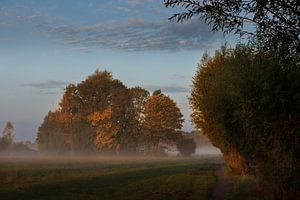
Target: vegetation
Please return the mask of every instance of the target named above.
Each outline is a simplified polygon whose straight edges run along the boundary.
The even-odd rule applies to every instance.
[[[216,146],[220,148],[231,169],[240,174],[248,174],[250,170],[258,176],[258,187],[268,199],[295,199],[299,194],[299,160],[297,155],[299,151],[299,118],[300,108],[299,104],[300,78],[300,33],[299,2],[290,0],[278,1],[232,1],[206,0],[202,1],[194,0],[164,0],[166,7],[182,7],[186,10],[169,18],[179,21],[191,20],[195,15],[212,26],[212,30],[216,31],[220,30],[224,33],[231,32],[250,35],[251,47],[239,45],[234,49],[221,48],[212,58],[205,55],[199,66],[193,81],[193,89],[190,100],[194,112],[192,116],[194,124],[204,132]],[[249,25],[255,25],[255,29],[249,29]]]
[[[39,148],[42,152],[58,153],[65,152],[79,152],[90,153],[94,152],[109,153],[116,151],[117,154],[122,153],[138,153],[139,147],[146,146],[148,152],[159,152],[159,143],[168,141],[175,142],[176,138],[176,130],[182,128],[183,119],[179,109],[174,101],[157,90],[150,96],[148,91],[139,87],[128,89],[121,81],[114,79],[110,73],[106,71],[97,71],[85,80],[77,85],[70,84],[66,88],[58,110],[52,112],[50,111],[39,128],[37,141]]]
[[[182,129],[182,124],[184,120],[182,118],[183,116],[173,100],[166,96],[161,93],[161,91],[154,91],[152,96],[149,97],[145,105],[145,109],[144,113],[145,117],[144,125],[146,133],[145,138],[147,143],[151,142],[151,145],[155,152],[160,151],[159,146],[160,142],[169,143],[174,143],[178,140],[180,136],[176,130]]]
[[[4,129],[2,133],[2,137],[0,139],[0,150],[3,151],[8,151],[12,149],[13,148],[14,136],[14,128],[11,122],[7,122]]]
[[[186,156],[190,156],[195,153],[196,147],[196,143],[193,138],[187,138],[183,137],[183,138],[177,141],[176,146],[179,151],[182,154],[180,155]]]
[[[28,142],[15,142],[15,138],[14,127],[12,123],[11,122],[7,122],[2,133],[2,137],[0,137],[0,155],[3,154],[8,154],[15,153],[13,154],[28,153],[26,154],[35,152],[33,151],[35,150],[30,149],[30,146],[32,146],[31,142],[27,141]]]
[[[21,197],[24,199],[209,199],[215,179],[212,172],[212,161],[194,160],[189,159],[173,160],[175,159],[164,160],[155,158],[149,159],[124,158],[120,157],[118,159],[114,158],[93,158],[75,159],[55,158],[54,160],[50,158],[41,160],[40,159],[26,160],[0,160],[0,196],[4,199],[17,199]]]
[[[250,166],[258,176],[261,189],[273,198],[277,197],[293,199],[297,192],[298,171],[300,166],[297,154],[300,150],[297,144],[299,137],[299,131],[300,71],[295,67],[285,67],[276,56],[263,52],[255,53],[250,47],[238,46],[234,49],[228,49],[224,48],[217,52],[213,58],[204,57],[193,80],[193,88],[190,101],[194,111],[192,117],[196,126],[201,129],[222,152],[230,167],[239,173],[248,173]]]

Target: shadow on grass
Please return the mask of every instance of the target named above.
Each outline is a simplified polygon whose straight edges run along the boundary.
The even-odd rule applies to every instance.
[[[175,162],[168,165],[165,163],[161,168],[159,164],[144,166],[145,165],[120,166],[120,171],[109,172],[105,174],[97,174],[89,176],[80,177],[75,179],[62,179],[58,181],[54,180],[41,181],[25,187],[2,192],[1,199],[76,199],[207,199],[215,180],[212,174],[212,166],[209,164],[190,163],[184,164]]]

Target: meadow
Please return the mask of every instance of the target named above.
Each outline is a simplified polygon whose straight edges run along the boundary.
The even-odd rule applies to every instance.
[[[148,158],[120,157],[116,158],[108,157],[84,157],[80,158],[68,157],[63,157],[57,158],[51,157],[45,158],[34,157],[30,158],[0,158],[0,195],[1,199],[90,199],[154,199],[210,199],[216,182],[216,178],[213,174],[214,167],[222,162],[219,158],[177,158],[173,157],[165,158]]]

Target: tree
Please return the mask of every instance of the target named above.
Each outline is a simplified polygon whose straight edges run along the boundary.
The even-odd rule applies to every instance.
[[[146,102],[145,107],[144,116],[145,114],[145,120],[142,126],[146,129],[146,134],[145,136],[150,144],[154,151],[159,151],[158,146],[160,142],[173,142],[177,137],[176,130],[181,129],[183,121],[183,116],[180,111],[175,102],[169,97],[164,95],[159,91],[155,91],[152,96],[150,96]]]
[[[229,118],[226,114],[230,114],[233,105],[228,102],[226,98],[220,99],[220,95],[223,91],[222,90],[218,91],[215,90],[215,84],[220,83],[219,76],[225,66],[224,65],[227,56],[225,47],[218,51],[212,59],[206,53],[203,57],[202,60],[198,66],[197,72],[193,78],[193,86],[191,95],[189,99],[193,112],[191,116],[193,122],[197,128],[202,130],[203,134],[209,138],[213,145],[220,149],[223,154],[226,161],[234,173],[241,174],[249,174],[249,168],[248,163],[244,155],[240,154],[237,150],[235,145],[226,136],[237,132],[237,124],[231,128],[227,129],[224,126],[222,120],[218,121],[216,118],[216,106],[220,105],[224,106],[223,110],[228,112],[221,116],[225,119]]]
[[[141,88],[128,89],[121,81],[113,78],[110,72],[104,71],[96,71],[95,73],[87,77],[87,79],[76,85],[71,84],[66,87],[65,92],[57,110],[49,113],[44,120],[39,130],[38,137],[38,142],[41,149],[50,150],[54,148],[58,151],[63,150],[53,145],[61,145],[70,151],[79,152],[86,152],[86,153],[98,151],[103,152],[113,151],[118,146],[125,150],[128,148],[135,148],[136,144],[137,131],[141,131],[142,114],[146,97],[149,93]]]
[[[11,122],[6,122],[5,128],[4,129],[2,133],[2,137],[0,139],[0,149],[4,151],[11,150],[12,150],[14,142],[14,136],[15,136],[14,132],[14,128]]]
[[[253,0],[241,1],[215,0],[164,0],[165,6],[168,7],[183,7],[186,11],[175,14],[170,18],[171,20],[184,21],[189,20],[194,17],[198,17],[207,23],[212,26],[212,30],[215,31],[221,30],[225,33],[229,33],[232,32],[242,34],[247,33],[255,37],[256,42],[265,49],[278,53],[284,61],[289,61],[289,59],[295,59],[299,64],[300,56],[300,6],[299,1],[291,0],[284,0],[262,1]],[[256,30],[252,31],[249,25],[254,25],[256,26]]]
[[[298,144],[299,138],[300,103],[300,70],[295,67],[288,67],[281,63],[277,55],[262,51],[257,53],[247,46],[238,46],[234,49],[228,49],[224,48],[217,52],[213,58],[206,57],[199,66],[193,81],[193,88],[190,100],[193,110],[192,118],[197,127],[202,129],[203,133],[207,135],[216,146],[220,147],[226,160],[234,164],[242,158],[246,163],[250,163],[257,171],[260,185],[270,198],[278,197],[282,199],[294,199],[297,195],[297,172],[300,168],[297,153],[300,149]]]
[[[53,112],[50,111],[44,119],[38,130],[37,137],[38,148],[41,152],[54,153],[60,153],[68,151],[70,147],[66,141],[67,140],[66,135],[65,125],[61,117],[61,112],[57,111]]]
[[[180,155],[187,156],[191,156],[194,152],[195,154],[196,147],[196,143],[193,138],[189,138],[183,137],[181,139],[176,142],[176,146],[179,151],[182,154]]]
[[[140,87],[129,88],[130,102],[128,106],[127,114],[126,133],[126,137],[124,137],[124,143],[122,147],[122,152],[126,151],[126,153],[137,153],[137,149],[141,146],[146,142],[143,134],[144,132],[143,127],[143,123],[145,120],[144,112],[145,110],[145,105],[147,100],[149,96],[149,92],[146,90]]]

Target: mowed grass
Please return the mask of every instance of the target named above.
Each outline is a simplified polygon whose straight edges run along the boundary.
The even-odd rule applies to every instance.
[[[216,179],[213,175],[213,166],[216,161],[215,159],[181,159],[169,158],[165,159],[159,158],[132,158],[85,158],[81,159],[69,158],[52,158],[42,159],[38,158],[24,159],[0,159],[0,199],[23,199],[90,199],[151,199],[209,199]]]

